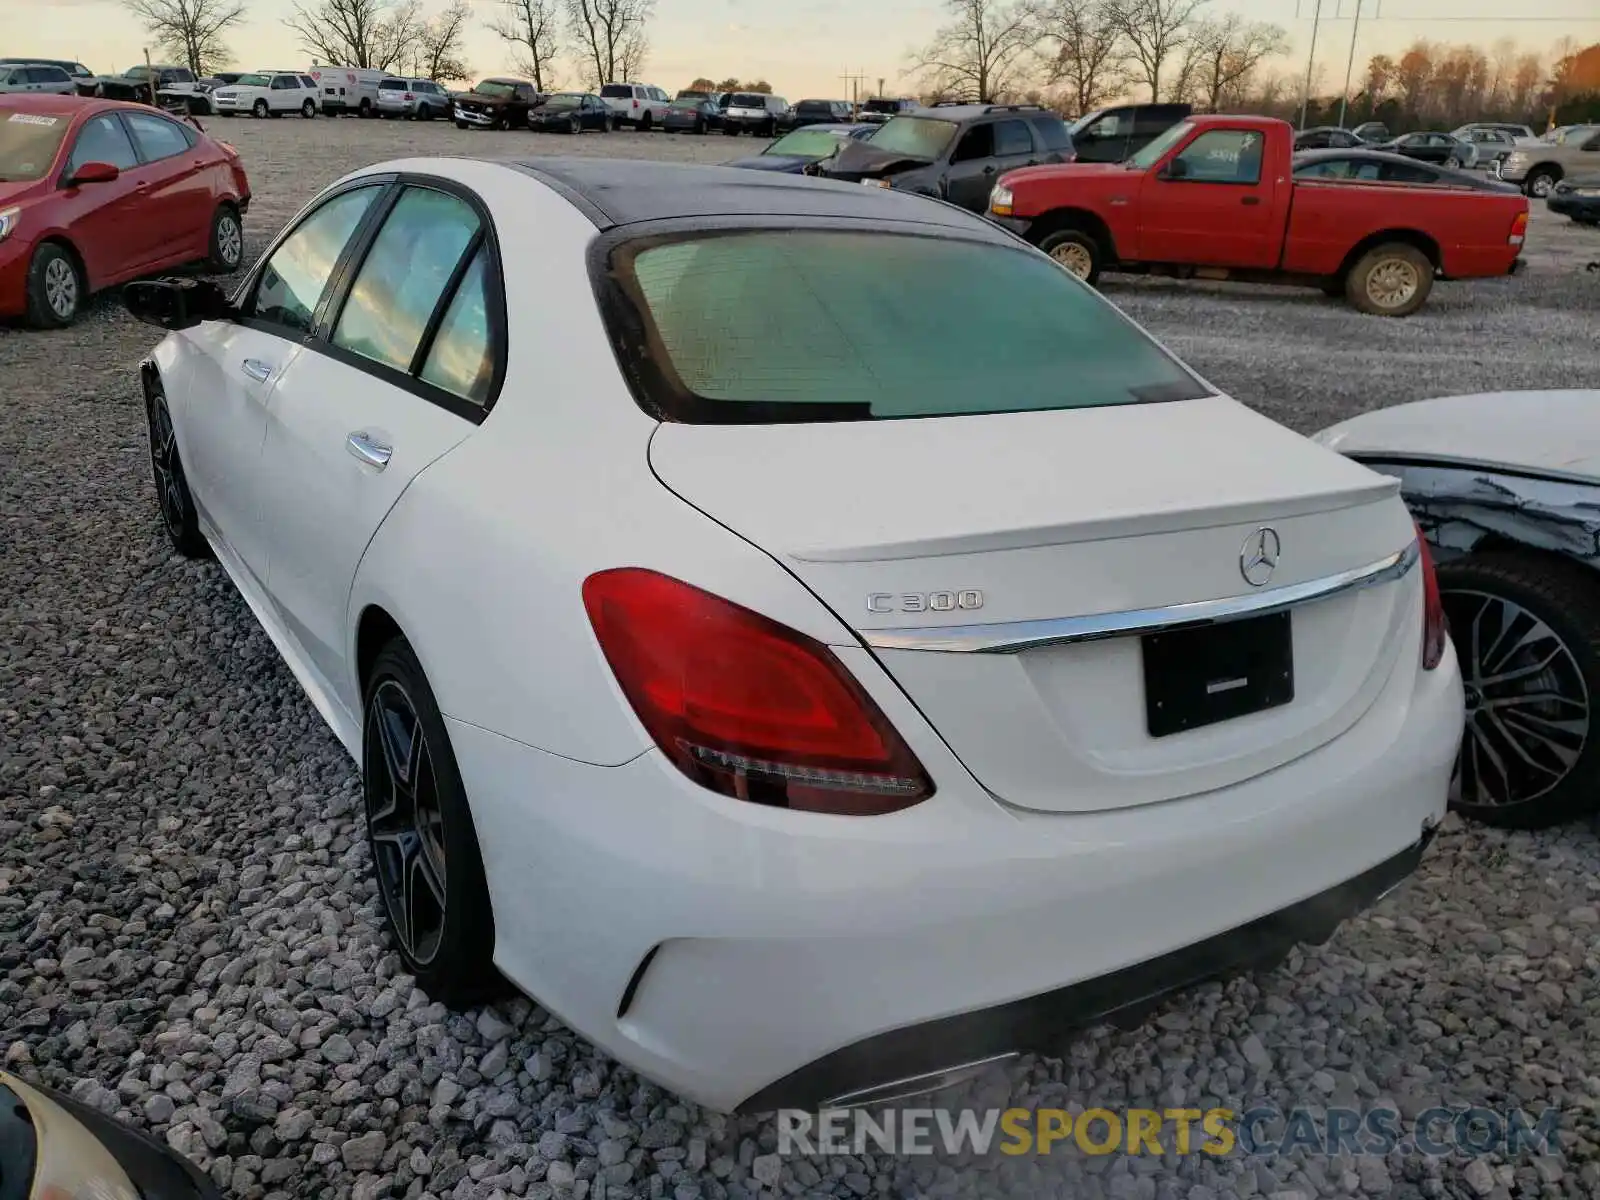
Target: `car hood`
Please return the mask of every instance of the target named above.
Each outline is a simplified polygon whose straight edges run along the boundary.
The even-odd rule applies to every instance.
[[[794,173],[800,171],[804,166],[820,160],[811,156],[799,155],[779,155],[766,154],[745,157],[731,161],[723,165],[731,167],[756,170]]]
[[[930,165],[934,159],[879,148],[866,141],[852,141],[845,144],[823,169],[824,174],[834,178],[849,179],[878,178]]]
[[[8,207],[12,204],[32,198],[49,190],[48,178],[39,180],[12,182],[0,181],[0,208]]]
[[[1107,176],[1124,177],[1136,171],[1125,163],[1082,162],[1065,164],[1047,164],[1030,167],[1021,167],[1005,173],[1002,177],[1011,187],[1037,180],[1056,182],[1073,179],[1084,179]]]
[[[1600,426],[1593,417],[1600,405],[1600,389],[1514,391],[1444,397],[1404,404],[1370,412],[1322,430],[1313,439],[1330,448],[1358,458],[1389,458],[1413,461],[1463,464],[1585,481],[1600,481]]]

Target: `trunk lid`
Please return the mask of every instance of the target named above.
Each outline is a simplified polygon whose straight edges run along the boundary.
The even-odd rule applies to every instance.
[[[997,797],[1016,806],[1053,811],[1090,811],[1168,800],[1237,783],[1311,751],[1349,729],[1376,699],[1416,618],[1416,574],[1307,602],[1288,610],[1294,690],[1288,702],[1164,736],[1151,736],[1146,691],[1168,686],[1146,678],[1146,651],[1138,633],[989,654],[903,647],[905,638],[933,645],[953,628],[1111,614],[1246,596],[1364,569],[1411,545],[1415,533],[1392,481],[1317,446],[1223,396],[1192,400],[1074,410],[878,421],[761,425],[662,424],[652,441],[649,460],[664,486],[776,557],[860,635],[972,774]],[[1258,590],[1242,578],[1242,548],[1266,524],[1282,543],[1270,584]]]

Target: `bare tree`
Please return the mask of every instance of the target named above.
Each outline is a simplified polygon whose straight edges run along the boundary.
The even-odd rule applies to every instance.
[[[412,48],[413,74],[436,82],[448,80],[466,80],[472,71],[464,56],[464,42],[467,25],[473,12],[467,0],[452,0],[448,7],[432,18],[419,24],[418,40]]]
[[[1120,30],[1112,18],[1107,0],[1048,0],[1038,11],[1040,33],[1045,44],[1047,82],[1065,89],[1064,100],[1076,116],[1086,115],[1120,93],[1127,82],[1128,51]]]
[[[932,41],[913,57],[912,71],[926,76],[934,93],[954,98],[989,104],[1011,92],[1022,77],[1037,31],[1031,7],[1023,0],[945,0],[954,19],[936,32]]]
[[[299,36],[302,46],[314,57],[329,64],[387,70],[399,65],[421,38],[422,19],[418,0],[311,0],[310,6],[295,0],[293,16],[284,23]]]
[[[1188,46],[1199,12],[1209,0],[1112,0],[1112,19],[1128,43],[1139,68],[1141,81],[1149,87],[1152,101],[1161,100],[1162,69],[1172,55]]]
[[[224,40],[224,34],[245,16],[245,6],[237,0],[125,0],[128,9],[145,27],[161,50],[184,62],[198,78],[231,61],[232,56]]]
[[[1193,51],[1194,70],[1190,81],[1191,95],[1214,112],[1223,106],[1242,103],[1252,74],[1265,58],[1288,52],[1287,31],[1276,25],[1246,20],[1233,12],[1219,20],[1204,20],[1198,23],[1190,37],[1188,49]]]
[[[512,61],[514,69],[531,80],[538,91],[544,93],[555,87],[556,61],[561,51],[560,28],[561,13],[557,0],[503,0],[500,13],[487,23],[490,31],[514,48]]]
[[[632,80],[640,71],[648,48],[645,27],[653,14],[654,0],[566,0],[568,21],[585,79],[595,87],[614,81]]]

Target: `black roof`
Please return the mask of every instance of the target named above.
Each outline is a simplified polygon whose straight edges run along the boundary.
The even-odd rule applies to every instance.
[[[552,157],[514,161],[486,160],[523,172],[567,194],[602,228],[654,220],[709,216],[762,216],[841,217],[930,224],[968,229],[988,227],[985,222],[958,209],[924,198],[883,189],[796,175],[756,172],[730,167],[613,159]]]
[[[1520,190],[1516,185],[1497,180],[1479,172],[1446,168],[1439,164],[1424,162],[1411,157],[1381,150],[1358,148],[1333,148],[1294,152],[1292,165],[1296,168],[1330,160],[1349,160],[1396,164],[1432,172],[1443,182],[1454,186],[1497,192],[1516,192]]]

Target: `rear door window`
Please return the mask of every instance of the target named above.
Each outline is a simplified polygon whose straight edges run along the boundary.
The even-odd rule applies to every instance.
[[[1048,151],[1064,151],[1072,148],[1072,140],[1065,123],[1058,118],[1045,116],[1030,119],[1035,138]]]
[[[1034,152],[1033,142],[1026,123],[1021,120],[1005,120],[997,123],[994,128],[995,153],[997,157],[1016,156],[1025,156]]]
[[[1114,309],[1056,264],[1034,251],[983,241],[869,231],[765,230],[697,234],[625,243],[613,252],[611,283],[619,303],[603,305],[641,407],[663,419],[696,423],[728,423],[866,420],[1082,407],[1190,398],[1208,394],[1204,386]]]
[[[340,314],[331,339],[333,344],[398,371],[409,371],[426,332],[429,320],[450,282],[462,255],[479,231],[480,222],[470,205],[455,195],[426,188],[407,187],[387,217],[362,264]]]
[[[131,130],[140,155],[147,163],[181,154],[187,151],[192,144],[183,127],[167,119],[149,114],[128,112],[125,118]]]
[[[1434,172],[1424,167],[1407,164],[1386,162],[1381,165],[1379,178],[1384,181],[1412,184],[1432,184],[1439,182],[1439,176]]]

